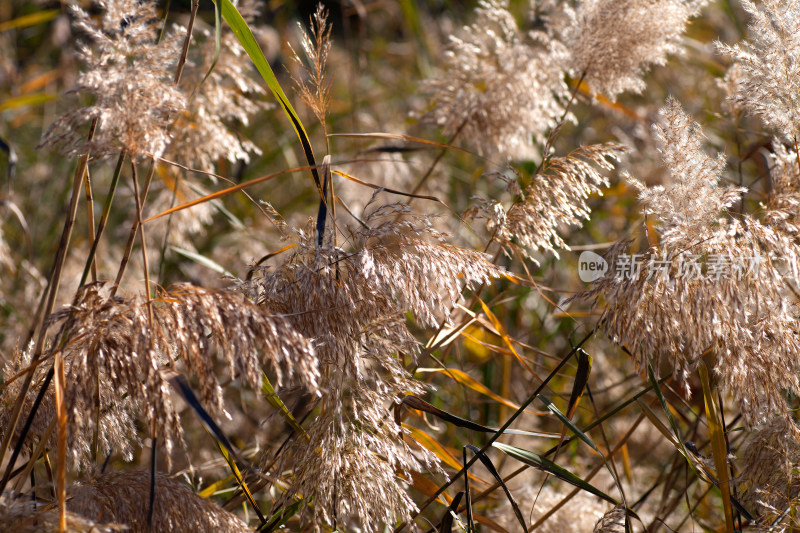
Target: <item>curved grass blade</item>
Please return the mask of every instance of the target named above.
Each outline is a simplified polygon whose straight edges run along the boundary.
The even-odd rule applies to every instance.
[[[591,438],[582,431],[563,413],[554,405],[550,399],[541,395],[539,397],[548,409],[567,427],[581,440],[591,447],[596,452],[602,457],[604,456],[594,443]]]
[[[205,429],[211,434],[215,441],[237,482],[262,523],[266,522],[264,517],[248,488],[243,476],[236,465],[237,455],[232,445],[208,412],[204,409],[184,377],[173,370],[168,377],[169,381],[177,390],[181,396],[198,416]]]
[[[465,446],[462,451],[465,492],[465,503],[467,514],[467,533],[472,533],[474,530],[474,523],[471,498],[471,493],[469,483],[469,475],[468,477],[469,465],[467,459],[467,447]]]
[[[431,496],[437,493],[438,485],[425,476],[413,470],[409,472],[411,479],[411,485],[414,489],[427,496]],[[435,497],[435,500],[442,505],[446,507],[454,499],[446,492],[442,492]]]
[[[170,245],[169,248],[176,253],[185,257],[220,274],[230,278],[236,278],[236,276],[212,259],[195,252],[174,245]]]
[[[463,529],[463,526],[457,516],[457,512],[460,502],[464,495],[464,491],[460,491],[452,501],[441,520],[440,523],[439,533],[451,533],[454,520],[458,521]]]
[[[408,430],[412,438],[421,446],[427,449],[433,453],[444,463],[458,470],[462,466],[456,457],[451,454],[446,448],[435,439],[425,432],[420,429],[410,425],[403,423],[402,427]]]
[[[47,22],[56,18],[61,14],[61,9],[51,9],[49,10],[43,10],[30,14],[21,16],[11,20],[1,23],[0,24],[0,33],[13,29],[23,28],[32,26]]]
[[[493,442],[492,445],[518,461],[538,469],[543,470],[568,483],[580,489],[595,495],[606,501],[615,505],[619,505],[619,502],[579,477],[560,466],[545,458],[533,452],[498,442]]]
[[[228,465],[238,484],[248,501],[255,511],[261,523],[263,525],[266,521],[258,505],[255,501],[248,487],[243,475],[241,473],[231,453],[218,441],[216,443],[223,457]]]
[[[540,377],[518,353],[514,347],[514,345],[499,319],[496,316],[489,308],[483,300],[479,298],[477,298],[484,312],[506,345],[514,356],[527,371],[541,382]]]
[[[500,429],[485,426],[457,416],[442,410],[415,396],[411,395],[404,397],[401,402],[409,407],[431,414],[444,421],[454,425],[475,431],[487,433],[497,433]],[[515,430],[507,428],[501,432],[504,434],[514,434],[550,438],[559,438],[558,434],[552,433],[532,431]]]
[[[700,461],[695,452],[696,447],[691,443],[681,443],[681,447],[676,443],[674,436],[666,426],[661,422],[644,402],[639,398],[635,399],[641,408],[643,413],[676,449],[678,453],[683,455],[696,473],[698,478],[714,485],[720,489],[720,485],[714,474]],[[746,520],[754,520],[754,518],[734,497],[730,498],[731,503]]]
[[[566,416],[571,419],[578,404],[587,384],[592,365],[592,357],[585,351],[579,348],[577,352],[578,366],[574,380],[573,387],[569,401]]]
[[[733,516],[731,506],[730,483],[728,475],[727,446],[721,422],[720,411],[717,400],[717,396],[711,386],[707,368],[704,362],[700,361],[698,372],[701,379],[704,397],[704,403],[710,434],[710,438],[717,477],[722,498],[727,533],[733,533],[734,529]]]
[[[271,406],[280,412],[289,426],[296,431],[299,435],[303,436],[306,441],[310,441],[310,437],[302,426],[295,419],[285,404],[277,394],[266,374],[262,374],[262,383],[261,392],[264,397]]]
[[[581,440],[592,448],[602,459],[605,467],[614,481],[618,489],[624,500],[624,492],[622,486],[618,477],[603,453],[599,449],[588,435],[577,427],[568,416],[564,415],[548,398],[540,395],[540,399],[544,402],[549,410],[568,428]],[[573,394],[577,390],[573,387]],[[562,439],[564,434],[562,433]]]
[[[236,453],[232,445],[223,432],[216,423],[208,412],[204,409],[202,405],[183,376],[175,372],[169,372],[168,379],[169,381],[181,396],[197,415],[203,425],[210,434],[235,457]]]
[[[423,195],[419,195],[388,188],[367,182],[361,180],[353,176],[337,170],[332,172],[332,173],[361,185],[377,190],[381,190],[389,193],[420,199],[430,200],[438,203],[445,204],[441,200],[433,196]]]
[[[289,119],[301,143],[305,156],[311,167],[311,172],[318,190],[322,195],[322,184],[317,170],[312,148],[306,131],[300,119],[280,85],[275,75],[252,32],[244,19],[230,0],[213,0],[220,3],[222,16],[250,58]]]
[[[515,515],[521,526],[524,533],[527,532],[527,527],[523,516],[516,502],[510,492],[504,481],[487,455],[479,448],[473,445],[467,445],[464,447],[469,449],[475,453],[484,466],[492,475],[504,491],[511,505]]]
[[[36,106],[59,99],[58,94],[48,93],[36,93],[32,94],[19,96],[9,98],[0,103],[0,111],[25,106]]]
[[[472,154],[473,152],[453,145],[445,144],[425,139],[403,134],[374,132],[370,133],[336,133],[328,134],[328,137],[363,138],[369,138],[389,140],[397,140],[421,144],[443,149],[453,150],[465,153]]]
[[[228,476],[213,483],[202,490],[197,495],[203,498],[208,498],[220,491],[222,487],[235,480],[235,475],[232,474]]]

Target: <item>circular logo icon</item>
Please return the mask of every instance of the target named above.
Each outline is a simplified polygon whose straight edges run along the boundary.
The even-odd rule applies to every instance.
[[[583,251],[579,257],[579,276],[582,281],[589,283],[597,280],[605,275],[609,268],[607,262],[603,257],[592,251]]]

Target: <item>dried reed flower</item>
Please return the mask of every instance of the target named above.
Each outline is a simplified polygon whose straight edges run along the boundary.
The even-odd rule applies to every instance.
[[[293,59],[303,72],[304,79],[292,78],[298,94],[303,101],[313,111],[323,128],[323,133],[327,134],[326,114],[330,103],[331,80],[327,77],[327,61],[331,46],[330,36],[331,28],[327,22],[328,12],[320,2],[311,20],[311,37],[298,22],[301,40],[301,45],[309,66],[304,62],[296,51],[292,48]]]
[[[582,0],[574,12],[566,8],[568,19],[560,28],[563,41],[569,49],[571,55],[569,62],[573,76],[583,78],[593,92],[602,94],[613,100],[621,93],[627,91],[640,92],[646,87],[642,77],[652,65],[665,65],[667,55],[680,52],[680,38],[690,18],[697,15],[705,0],[656,0],[645,2],[637,0]]]
[[[602,516],[595,525],[592,533],[625,533],[626,529],[625,527],[626,515],[627,513],[624,505],[617,505]]]
[[[320,412],[308,431],[310,442],[300,441],[292,451],[294,482],[291,492],[314,500],[314,522],[358,524],[366,531],[376,531],[380,523],[393,524],[396,518],[408,519],[415,506],[403,487],[410,471],[435,464],[435,457],[427,451],[416,456],[398,436],[404,431],[393,424],[391,406],[406,394],[422,394],[425,385],[412,379],[403,366],[400,355],[416,356],[419,344],[407,329],[404,314],[410,311],[424,326],[446,317],[464,285],[472,287],[503,274],[484,254],[444,244],[442,235],[433,229],[428,218],[411,214],[406,204],[391,204],[372,209],[364,219],[368,227],[351,232],[352,254],[330,246],[330,237],[316,247],[313,228],[297,232],[297,244],[290,255],[274,270],[260,269],[247,286],[254,298],[271,309],[284,314],[296,330],[314,341],[320,364]]]
[[[567,58],[566,51],[560,43],[545,32],[530,32],[528,40],[521,34],[505,0],[481,0],[476,10],[476,22],[463,29],[461,37],[451,36],[450,48],[445,54],[444,72],[437,78],[426,81],[421,86],[422,92],[431,98],[433,107],[423,119],[434,123],[450,134],[457,132],[482,155],[516,159],[539,159],[534,143],[544,144],[548,131],[553,128],[564,114],[569,92],[561,66]]]
[[[746,189],[731,187],[720,187],[719,182],[726,163],[724,153],[712,158],[705,153],[702,146],[704,139],[701,127],[686,114],[677,100],[669,97],[666,106],[659,111],[660,123],[653,125],[653,132],[663,163],[667,168],[672,178],[669,188],[658,186],[648,188],[637,180],[630,178],[629,182],[640,191],[639,197],[645,216],[654,215],[662,224],[662,238],[665,244],[672,246],[690,245],[705,237],[701,232],[714,226],[720,213],[738,200]]]
[[[586,202],[591,194],[602,195],[602,187],[608,187],[609,181],[600,171],[614,169],[613,161],[618,161],[626,147],[613,143],[580,147],[565,157],[552,158],[547,161],[541,173],[537,174],[522,192],[519,187],[518,180],[511,176],[494,173],[506,182],[508,192],[519,199],[507,210],[496,200],[479,199],[477,205],[468,212],[468,216],[487,219],[488,228],[505,248],[517,247],[529,258],[532,251],[542,250],[551,252],[558,258],[557,248],[570,249],[559,233],[562,228],[569,226],[581,227],[583,220],[588,220],[591,210]]]
[[[252,531],[242,520],[208,500],[197,495],[185,484],[162,473],[157,473],[155,483],[155,502],[152,520],[152,528],[148,527],[148,519],[151,475],[148,471],[109,472],[90,481],[73,485],[68,492],[67,508],[72,512],[99,522],[121,523],[133,533],[145,533],[149,531],[180,531],[245,533]]]
[[[316,391],[319,375],[313,350],[307,340],[294,331],[284,318],[265,313],[264,309],[249,302],[241,293],[230,290],[209,290],[182,284],[159,296],[150,307],[142,298],[111,296],[111,285],[96,282],[83,288],[76,305],[57,314],[55,319],[63,321],[66,341],[63,349],[66,367],[66,400],[69,416],[70,446],[75,464],[83,464],[90,449],[89,436],[94,432],[96,412],[105,413],[99,429],[101,449],[105,452],[130,450],[130,444],[122,445],[136,434],[131,413],[143,411],[148,422],[156,425],[169,453],[175,439],[182,440],[179,418],[170,394],[167,378],[159,369],[175,358],[198,383],[198,396],[206,409],[217,415],[226,415],[222,391],[216,377],[215,354],[227,364],[231,378],[238,377],[255,390],[260,387],[263,366],[269,366],[281,383],[284,378],[298,379],[311,391]],[[49,422],[51,413],[36,415],[43,427]],[[52,409],[52,399],[48,399],[42,407]]]
[[[739,488],[743,490],[741,501],[747,508],[756,512],[760,524],[769,525],[783,515],[785,510],[800,504],[800,427],[787,415],[781,415],[771,419],[751,432],[738,454],[742,471],[737,480]],[[794,526],[800,525],[796,519],[787,518],[770,531],[783,531],[792,520]]]
[[[770,174],[771,188],[766,206],[765,219],[773,226],[797,240],[800,239],[800,169],[797,152],[785,148],[776,138],[773,142],[773,151],[770,155]]]
[[[13,499],[8,496],[0,495],[0,530],[13,531],[20,533],[54,533],[59,532],[59,513],[58,508],[52,505],[44,505],[26,498]],[[122,524],[102,523],[80,515],[68,510],[66,514],[66,522],[67,530],[71,533],[111,533],[129,530]]]
[[[93,45],[80,48],[79,57],[87,68],[78,78],[77,85],[69,92],[91,96],[93,100],[90,105],[74,109],[56,119],[43,136],[42,145],[56,145],[69,155],[91,153],[96,156],[108,155],[124,150],[134,158],[150,154],[161,156],[169,142],[168,128],[176,114],[185,108],[185,98],[172,81],[170,71],[180,54],[180,35],[174,34],[156,44],[160,22],[153,2],[133,0],[98,0],[95,4],[104,10],[99,24],[94,22],[89,14],[73,4],[70,8],[75,17],[75,26],[87,34]],[[86,142],[85,126],[96,118],[99,122],[93,140]]]
[[[645,212],[656,215],[662,223],[660,247],[634,256],[627,254],[627,243],[620,243],[607,253],[610,269],[585,296],[605,299],[604,326],[614,342],[626,346],[634,355],[637,367],[652,357],[657,369],[660,358],[667,357],[673,364],[675,374],[685,379],[707,349],[716,355],[715,371],[723,387],[733,393],[748,424],[756,424],[772,413],[787,410],[784,391],[799,391],[800,343],[796,334],[796,310],[787,295],[787,280],[797,280],[799,251],[788,236],[747,216],[717,219],[722,211],[734,202],[741,190],[718,186],[723,160],[703,154],[699,126],[691,121],[673,99],[662,109],[660,126],[655,129],[664,161],[673,177],[671,186],[647,188],[635,181]]]
[[[133,460],[133,446],[140,443],[135,430],[135,406],[130,398],[114,394],[105,394],[96,396],[99,406],[94,399],[88,405],[84,405],[79,420],[70,424],[68,437],[74,465],[79,468],[86,468],[90,466],[90,459],[93,446],[93,433],[91,427],[98,426],[98,447],[107,454],[112,452],[120,454],[125,460]],[[3,367],[3,381],[8,383],[6,387],[0,394],[0,403],[10,408],[0,410],[0,433],[5,436],[11,406],[20,393],[23,380],[21,373],[31,365],[31,349],[16,353],[13,360]],[[24,452],[31,453],[41,439],[47,435],[50,424],[56,415],[54,394],[51,387],[43,399],[32,422],[31,428],[22,448]],[[23,419],[27,418],[48,371],[48,365],[40,364],[35,370],[31,388],[27,392],[22,410]],[[113,389],[113,384],[108,375],[102,374],[97,390],[108,391]],[[56,448],[56,432],[50,432],[49,437],[49,447]],[[15,441],[21,437],[22,424],[18,424],[15,431]],[[90,428],[85,428],[86,421],[83,416],[95,417]]]
[[[190,54],[180,85],[188,100],[186,108],[177,116],[169,131],[173,139],[167,150],[166,158],[201,170],[212,171],[219,159],[249,162],[251,154],[261,155],[260,149],[248,140],[235,133],[228,125],[237,122],[247,126],[254,115],[274,106],[262,99],[266,92],[262,84],[251,75],[253,68],[251,60],[226,24],[221,35],[219,56],[213,70],[206,76],[215,56],[215,42],[213,32],[207,29],[195,30],[194,37],[201,41]],[[238,8],[251,28],[257,32],[254,22],[259,12],[258,4],[249,0],[240,3]]]
[[[750,40],[731,46],[718,42],[717,51],[731,58],[741,71],[735,92],[730,98],[738,105],[760,118],[768,127],[773,129],[786,140],[795,143],[800,126],[800,51],[800,5],[797,1],[764,0],[761,9],[748,0],[743,0],[742,5],[752,18],[750,26]]]

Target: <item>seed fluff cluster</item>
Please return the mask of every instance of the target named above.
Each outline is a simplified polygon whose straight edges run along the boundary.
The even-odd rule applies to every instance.
[[[507,210],[499,200],[476,198],[476,205],[467,212],[467,216],[474,218],[485,218],[489,229],[504,248],[518,247],[529,258],[531,252],[539,250],[552,252],[558,258],[557,248],[570,249],[558,231],[569,226],[581,227],[583,220],[588,220],[591,211],[586,200],[593,194],[602,195],[602,189],[610,184],[602,172],[614,169],[613,161],[618,161],[626,147],[615,143],[579,147],[567,156],[548,159],[540,173],[536,175],[523,191],[515,177],[499,173],[491,174],[505,181],[507,190],[516,200]]]
[[[792,521],[794,526],[800,525],[796,517],[786,516],[785,510],[797,506],[800,501],[800,430],[790,416],[782,415],[773,418],[753,430],[748,436],[737,455],[742,468],[737,485],[743,490],[742,503],[757,513],[759,524],[766,526],[778,521],[780,525],[775,524],[773,531],[782,531]]]
[[[639,366],[652,358],[656,367],[662,357],[669,359],[677,375],[685,379],[703,355],[712,352],[719,381],[737,399],[746,422],[752,425],[788,408],[783,391],[798,392],[800,364],[795,307],[788,295],[788,281],[798,279],[798,251],[792,237],[748,216],[719,216],[737,200],[743,189],[719,185],[725,159],[704,154],[701,130],[672,98],[661,111],[660,124],[654,128],[662,158],[672,177],[671,185],[648,188],[632,178],[629,182],[639,190],[644,213],[661,221],[660,245],[643,254],[643,268],[622,275],[615,267],[629,255],[626,243],[619,243],[608,254],[610,268],[606,276],[597,281],[587,295],[604,300],[603,324],[614,341],[629,348]]]
[[[560,30],[563,40],[570,52],[569,62],[572,75],[577,78],[582,77],[592,90],[614,100],[620,93],[628,91],[640,92],[646,87],[642,77],[652,65],[665,65],[667,55],[681,51],[680,39],[690,18],[697,15],[705,0],[582,0],[575,10],[565,8],[566,17],[562,18]]]
[[[459,135],[484,155],[515,159],[538,159],[533,142],[544,143],[550,130],[564,113],[569,94],[560,65],[566,60],[566,51],[560,43],[545,32],[531,32],[526,36],[521,33],[513,16],[507,9],[507,2],[499,0],[482,0],[475,11],[476,21],[463,29],[461,37],[451,36],[450,48],[445,55],[444,71],[440,77],[424,82],[420,89],[433,100],[433,107],[424,118],[451,134],[461,130]]]
[[[397,519],[407,520],[415,506],[404,487],[410,471],[435,466],[435,456],[424,450],[415,455],[401,437],[404,431],[393,422],[392,406],[407,394],[422,394],[426,387],[411,378],[403,366],[402,357],[416,357],[419,344],[407,329],[405,313],[410,311],[423,326],[434,326],[449,314],[464,285],[475,287],[503,274],[482,253],[446,245],[427,217],[412,214],[406,204],[392,204],[373,208],[363,220],[368,227],[352,231],[349,241],[355,251],[348,253],[331,245],[328,237],[322,246],[315,246],[314,231],[298,231],[294,251],[274,270],[260,269],[247,286],[254,298],[272,311],[282,313],[296,330],[314,341],[321,370],[319,411],[308,431],[310,443],[299,438],[291,453],[294,466],[292,493],[313,499],[314,519],[318,524],[358,524],[366,531],[376,531],[380,523],[391,524]]]
[[[70,9],[76,20],[74,25],[90,39],[92,45],[84,45],[79,52],[79,58],[87,68],[79,75],[76,86],[69,92],[91,97],[93,102],[85,107],[79,107],[57,118],[44,134],[42,145],[58,145],[69,155],[91,153],[96,156],[119,153],[122,149],[135,158],[149,154],[160,156],[170,142],[168,128],[176,114],[186,107],[186,99],[172,81],[173,68],[180,54],[181,34],[173,33],[157,44],[157,38],[160,25],[154,3],[135,0],[100,0],[95,3],[103,12],[99,24],[77,5],[71,4]],[[87,141],[88,125],[94,118],[99,122],[92,141]]]
[[[157,474],[155,481],[155,500],[151,524],[148,528],[151,475],[149,471],[132,471],[107,473],[85,482],[74,485],[68,491],[68,507],[71,512],[101,523],[123,524],[132,532],[163,531],[181,531],[243,533],[253,531],[241,519],[218,506],[209,499],[197,495],[184,483],[163,474]]]
[[[796,143],[800,124],[800,2],[793,0],[763,0],[761,9],[748,0],[742,0],[742,6],[753,17],[749,27],[751,39],[732,46],[717,42],[718,51],[732,59],[735,67],[739,70],[735,91],[730,97],[733,102],[761,119],[768,127],[773,129],[785,140]]]
[[[202,405],[215,415],[225,415],[222,390],[217,380],[215,362],[220,358],[228,367],[231,378],[238,377],[254,389],[260,388],[263,364],[277,375],[278,382],[296,378],[312,391],[316,390],[319,375],[313,350],[308,341],[297,333],[285,319],[264,312],[263,308],[250,303],[241,293],[231,290],[209,290],[185,284],[177,285],[148,305],[144,298],[114,296],[110,284],[97,282],[84,287],[76,304],[55,315],[62,327],[58,338],[65,338],[63,353],[67,386],[66,391],[71,452],[76,465],[86,465],[89,459],[95,422],[100,412],[99,445],[103,453],[122,452],[131,453],[130,442],[135,434],[134,416],[143,408],[145,420],[156,426],[169,453],[175,440],[182,442],[180,421],[170,393],[169,378],[161,368],[172,361],[178,370],[184,369],[197,383],[196,389]],[[34,422],[34,434],[43,435],[54,412],[52,388]],[[14,398],[15,387],[8,387],[3,393],[2,399]],[[38,389],[33,387],[27,399],[30,406]],[[7,370],[6,375],[13,374],[20,364]]]

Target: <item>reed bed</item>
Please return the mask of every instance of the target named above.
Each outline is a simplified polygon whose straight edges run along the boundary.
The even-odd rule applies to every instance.
[[[514,532],[796,531],[800,504],[800,314],[800,0],[482,0],[466,2],[303,2],[110,0],[13,0],[0,6],[0,164],[6,169],[0,210],[0,531],[193,531]]]

